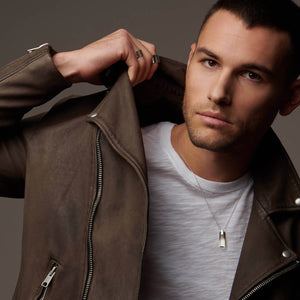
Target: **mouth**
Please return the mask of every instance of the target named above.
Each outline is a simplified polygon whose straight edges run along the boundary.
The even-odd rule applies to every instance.
[[[223,114],[216,112],[208,111],[204,111],[206,112],[200,112],[196,114],[204,121],[204,122],[210,124],[208,125],[219,126],[232,125],[232,124]]]

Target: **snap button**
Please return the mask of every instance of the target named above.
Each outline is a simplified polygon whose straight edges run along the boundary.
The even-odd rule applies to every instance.
[[[89,116],[93,118],[95,117],[99,114],[96,113],[94,113]]]
[[[285,258],[290,258],[292,254],[291,253],[289,250],[285,250],[282,252],[282,256]]]
[[[295,204],[298,206],[300,206],[300,198],[298,198],[295,200]]]

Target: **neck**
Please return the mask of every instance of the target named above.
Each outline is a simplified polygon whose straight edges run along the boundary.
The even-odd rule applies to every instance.
[[[205,179],[218,182],[227,182],[232,181],[240,177],[248,171],[254,151],[249,150],[249,146],[245,151],[239,151],[217,152],[197,147],[190,140],[185,124],[181,124],[173,128],[171,138],[172,146],[188,167],[197,175]]]

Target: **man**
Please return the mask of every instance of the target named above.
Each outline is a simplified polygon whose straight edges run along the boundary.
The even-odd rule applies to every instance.
[[[299,272],[299,179],[279,141],[269,128],[278,111],[286,116],[300,104],[299,57],[299,8],[290,1],[226,1],[218,1],[207,16],[196,43],[192,45],[186,72],[185,92],[183,96],[184,66],[163,58],[157,71],[157,58],[154,46],[136,39],[122,29],[80,50],[50,55],[48,45],[35,50],[2,70],[1,107],[1,191],[3,195],[18,196],[25,194],[24,231],[21,273],[14,299],[138,299],[178,299],[299,299],[300,293],[296,285]],[[96,83],[109,82],[111,71],[103,71],[121,59],[128,65],[128,75],[123,72],[109,91],[65,102],[55,107],[46,115],[15,125],[25,111],[49,98],[73,82],[84,81]],[[184,123],[179,109],[182,98]],[[140,126],[150,125],[143,128],[141,137]]]

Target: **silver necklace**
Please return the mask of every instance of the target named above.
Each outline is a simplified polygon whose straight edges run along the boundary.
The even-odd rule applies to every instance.
[[[188,168],[191,172],[202,194],[203,199],[204,199],[208,209],[210,213],[218,228],[219,236],[219,247],[223,249],[227,247],[226,238],[226,232],[227,226],[228,226],[235,211],[239,201],[242,197],[245,191],[242,192],[240,197],[235,201],[232,211],[225,225],[225,226],[222,227],[219,223],[207,199],[206,198],[204,190],[202,188],[198,179],[183,155],[180,149],[177,137],[176,142],[176,143],[179,155]]]

